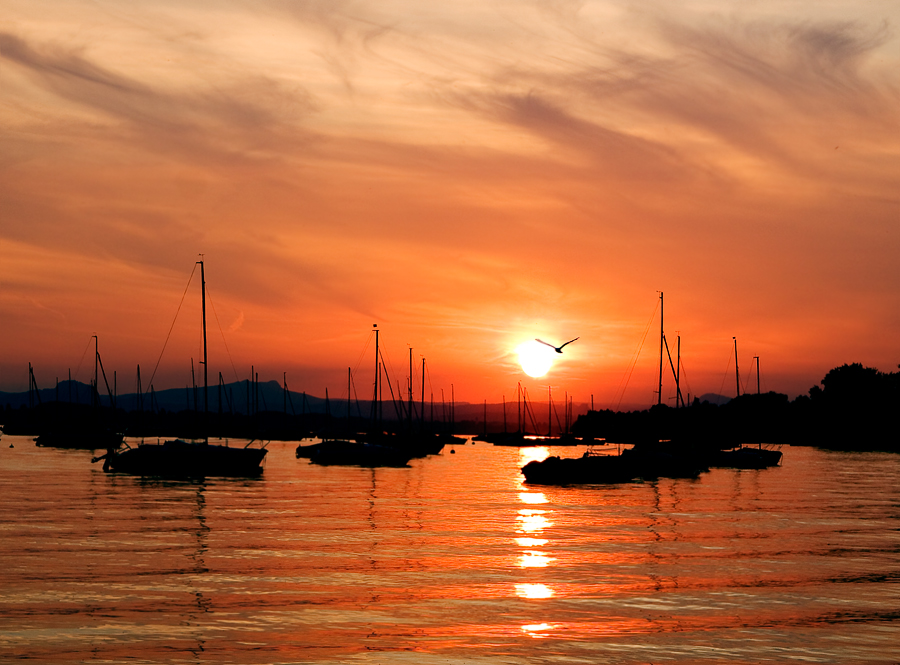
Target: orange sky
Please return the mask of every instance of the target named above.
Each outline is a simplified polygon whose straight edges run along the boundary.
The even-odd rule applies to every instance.
[[[120,393],[133,389],[136,364],[148,382],[197,256],[204,253],[210,290],[210,371],[243,380],[254,364],[263,381],[287,376],[291,389],[341,395],[348,366],[359,367],[359,393],[368,391],[370,358],[359,360],[374,322],[382,329],[385,348],[402,384],[409,346],[428,359],[431,389],[471,401],[510,399],[520,378],[534,391],[564,391],[600,407],[655,403],[659,319],[650,333],[624,397],[617,392],[663,289],[669,340],[681,333],[687,391],[734,393],[732,335],[738,338],[742,375],[749,380],[753,355],[761,357],[762,389],[803,394],[833,366],[856,361],[891,372],[900,360],[900,5],[894,2],[805,2],[709,3],[527,2],[430,3],[395,1],[134,2],[6,0],[0,32],[0,390],[26,390],[28,361],[43,388],[68,374],[87,382],[85,347],[96,332],[106,369],[117,372]],[[189,384],[191,357],[198,359],[196,290],[192,291],[153,383],[159,389]],[[543,380],[524,377],[512,350],[534,336],[559,343],[580,335]]]

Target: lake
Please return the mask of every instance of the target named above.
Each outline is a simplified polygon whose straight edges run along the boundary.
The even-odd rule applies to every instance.
[[[51,663],[331,663],[488,665],[591,663],[900,663],[900,456],[887,453],[852,453],[785,447],[782,466],[762,471],[715,469],[694,480],[669,479],[604,486],[556,488],[523,485],[520,466],[548,451],[464,444],[401,468],[317,467],[294,457],[294,443],[271,442],[263,476],[252,480],[163,481],[103,473],[89,451],[37,448],[28,437],[2,436],[0,450],[0,660]],[[581,455],[582,447],[553,449],[564,457]]]

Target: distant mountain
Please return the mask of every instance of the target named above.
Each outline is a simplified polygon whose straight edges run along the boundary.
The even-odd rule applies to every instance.
[[[262,382],[254,386],[245,380],[208,388],[209,412],[218,414],[220,398],[223,413],[243,414],[261,412],[272,412],[299,415],[304,413],[329,414],[342,419],[347,415],[347,396],[328,400],[293,391],[285,392],[278,381]],[[451,418],[458,424],[478,432],[484,429],[485,411],[490,431],[503,431],[505,425],[510,432],[516,430],[519,408],[515,402],[507,402],[505,418],[503,404],[457,402],[451,415],[451,405],[448,401],[442,404],[427,402],[424,406],[424,419],[428,422],[450,422]],[[120,394],[115,397],[117,409],[126,412],[142,410],[148,412],[166,411],[170,413],[203,411],[203,389],[186,387],[144,393],[142,397],[135,393]],[[34,403],[69,402],[86,405],[91,404],[91,386],[77,381],[61,381],[57,387],[38,390],[39,400],[27,392],[16,393],[0,392],[0,416],[4,408],[16,410]],[[544,432],[547,427],[548,405],[544,404],[522,407],[526,430]],[[388,397],[383,404],[383,417],[388,421],[406,418],[407,401],[395,406]],[[371,400],[354,400],[350,404],[351,416],[367,419],[371,416]],[[553,423],[554,432],[565,426],[564,405],[555,403]],[[573,404],[573,418],[588,411],[588,404]],[[418,421],[423,404],[415,399],[412,416]],[[101,406],[108,407],[111,400],[105,392],[100,396]]]
[[[223,411],[246,414],[250,411],[286,411],[290,413],[326,413],[326,400],[292,391],[285,393],[280,383],[273,381],[258,384],[252,392],[250,382],[246,380],[220,386],[210,386],[208,390],[209,410],[218,413],[220,396]],[[128,393],[115,396],[116,407],[127,412],[139,410],[142,398],[144,411],[163,410],[171,412],[203,410],[203,388],[184,387],[144,393],[142,397],[136,393]],[[0,391],[0,407],[17,409],[32,403],[67,402],[78,404],[91,404],[91,386],[80,382],[66,380],[59,383],[58,387],[40,389],[36,396],[27,392],[14,393]],[[334,415],[346,414],[346,397],[342,408],[332,401],[331,410]],[[109,395],[104,392],[100,396],[101,405],[108,407],[111,401]]]

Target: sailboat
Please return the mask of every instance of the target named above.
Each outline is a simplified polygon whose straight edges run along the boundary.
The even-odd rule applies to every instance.
[[[297,458],[308,458],[310,463],[325,466],[356,466],[372,468],[379,467],[406,467],[415,454],[411,451],[388,445],[384,436],[368,436],[365,441],[335,436],[325,435],[320,443],[304,446],[298,446],[295,453]],[[373,328],[375,336],[375,392],[372,404],[372,412],[373,423],[380,425],[380,401],[379,390],[381,370],[379,344],[379,331],[376,324]],[[350,422],[350,397],[351,379],[348,371],[348,429]]]
[[[34,439],[36,446],[87,450],[106,449],[122,444],[124,436],[114,428],[115,416],[115,400],[106,378],[98,348],[98,336],[93,334],[94,348],[94,376],[91,388],[91,406],[56,401],[51,403],[38,405],[43,414],[43,424],[41,433]],[[109,411],[102,409],[99,391],[99,371],[102,371],[110,401]],[[30,381],[35,393],[39,397],[33,369],[29,363]]]
[[[262,463],[268,451],[263,447],[230,447],[226,445],[210,444],[207,437],[199,441],[190,441],[178,439],[155,444],[142,443],[134,447],[125,444],[125,448],[110,448],[105,455],[93,458],[94,462],[104,460],[103,471],[114,472],[145,476],[178,477],[232,476],[241,477],[257,477],[263,472]],[[200,260],[201,283],[204,383],[204,424],[208,424],[208,400],[206,310],[206,288],[204,262]]]
[[[715,450],[710,453],[708,462],[709,466],[742,469],[764,469],[781,464],[783,453],[779,450],[763,448],[760,441],[756,447],[748,445],[739,445],[730,449]],[[733,336],[735,363],[736,399],[741,397],[741,386],[740,375],[738,366],[737,339]],[[757,397],[760,393],[759,360],[757,355]]]

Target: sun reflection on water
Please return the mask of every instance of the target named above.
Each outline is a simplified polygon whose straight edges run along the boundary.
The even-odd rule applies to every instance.
[[[521,509],[517,518],[519,525],[518,533],[532,533],[539,532],[553,525],[545,516],[545,511],[541,510]]]
[[[550,636],[546,633],[555,627],[551,624],[544,622],[545,623],[523,625],[521,628],[522,631],[532,637],[537,638],[544,638]]]
[[[545,446],[537,446],[533,447],[524,447],[519,449],[519,468],[527,464],[532,461],[542,461],[549,456],[549,448]]]
[[[533,599],[543,599],[552,597],[555,593],[551,588],[544,584],[526,583],[515,585],[516,591],[516,595],[522,598]]]
[[[547,567],[553,559],[544,553],[539,551],[526,551],[519,556],[519,566],[523,568],[536,568]]]
[[[526,504],[535,505],[548,503],[549,501],[542,492],[521,492],[518,496],[521,501]]]

